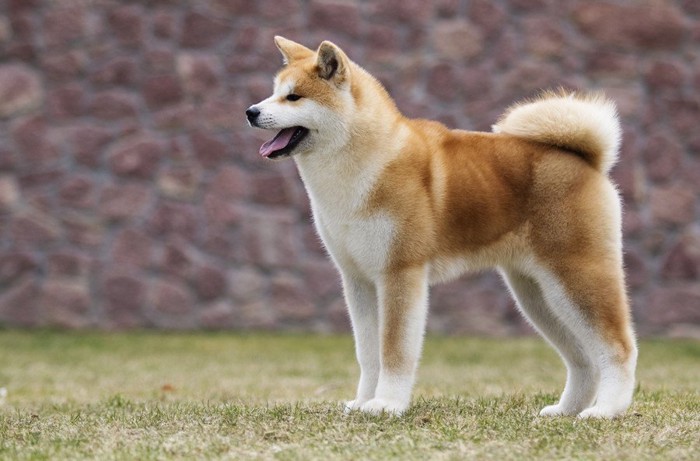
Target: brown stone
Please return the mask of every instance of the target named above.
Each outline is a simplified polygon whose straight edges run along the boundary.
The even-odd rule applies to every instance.
[[[120,269],[108,272],[100,279],[100,289],[107,325],[111,327],[125,328],[142,325],[143,319],[142,315],[146,304],[146,284],[141,273],[131,270]]]
[[[661,270],[662,276],[666,279],[671,279],[697,281],[700,276],[700,231],[697,228],[686,231],[672,247],[664,257]]]
[[[80,116],[84,112],[85,102],[85,94],[83,88],[77,84],[68,84],[55,89],[48,94],[47,99],[48,112],[51,117],[55,119],[62,119]]]
[[[190,53],[183,53],[177,56],[177,71],[179,76],[183,83],[184,89],[187,93],[200,96],[205,94],[218,88],[221,75],[221,66],[218,58],[214,55],[201,55]]]
[[[272,307],[281,319],[295,321],[310,321],[316,312],[315,306],[309,294],[301,280],[285,273],[274,277],[271,281],[271,303]]]
[[[673,4],[657,3],[643,4],[620,4],[598,1],[582,2],[574,11],[574,20],[585,33],[602,45],[617,47],[624,49],[673,49],[681,43],[685,33],[685,23],[683,15]]]
[[[211,17],[194,12],[189,12],[184,15],[181,41],[181,45],[190,48],[203,48],[214,45],[225,37],[230,30],[230,26],[223,20],[217,20]]]
[[[195,269],[193,276],[193,284],[199,299],[206,301],[210,301],[218,298],[224,295],[227,290],[227,280],[225,272],[217,267],[209,265],[204,265]]]
[[[90,111],[95,117],[106,120],[115,120],[125,118],[132,118],[136,116],[138,111],[138,100],[135,94],[127,91],[119,90],[109,90],[95,94],[90,104]]]
[[[220,300],[203,307],[199,312],[199,320],[202,328],[213,330],[229,329],[238,326],[237,322],[235,309],[230,301],[224,300]]]
[[[358,6],[352,3],[335,1],[321,0],[311,0],[309,7],[310,23],[312,27],[318,27],[346,33],[350,35],[355,35],[359,32],[360,20],[360,12]]]
[[[107,230],[101,221],[93,215],[85,214],[81,212],[74,212],[70,210],[65,210],[59,216],[67,241],[74,244],[79,247],[94,251],[104,243],[107,234]]]
[[[176,17],[169,11],[165,10],[155,11],[152,17],[152,22],[153,32],[156,37],[164,39],[169,39],[174,37],[177,30]]]
[[[201,180],[201,171],[196,165],[181,165],[177,166],[170,166],[160,172],[157,179],[157,185],[160,192],[163,196],[180,200],[191,200],[195,198],[198,191]]]
[[[144,268],[149,267],[152,263],[155,246],[154,242],[143,232],[138,229],[132,228],[127,228],[118,232],[114,239],[110,257],[112,261],[128,266],[134,266]]]
[[[694,218],[697,199],[697,195],[689,187],[678,184],[665,187],[652,187],[650,197],[650,206],[653,219],[660,224],[683,224],[691,222]]]
[[[107,21],[113,34],[114,34],[122,45],[131,46],[136,46],[140,45],[143,39],[143,19],[145,16],[142,8],[137,5],[123,5],[115,8],[110,11],[107,17]]]
[[[293,189],[287,177],[281,172],[270,169],[269,171],[254,174],[250,179],[252,194],[251,198],[258,203],[269,205],[290,205],[294,202]]]
[[[149,135],[141,135],[127,138],[120,141],[113,145],[108,152],[108,157],[111,170],[116,174],[120,176],[144,179],[149,179],[153,177],[157,170],[164,155],[161,142],[157,139]]]
[[[40,116],[23,118],[16,122],[11,128],[14,141],[26,163],[36,170],[40,167],[52,164],[59,160],[61,154],[56,141],[53,136],[49,126],[44,118]]]
[[[229,271],[228,276],[228,283],[231,296],[236,302],[243,303],[253,301],[260,298],[268,289],[268,280],[260,271],[250,267],[244,267],[240,268],[235,268]]]
[[[90,274],[92,263],[91,257],[81,252],[77,252],[73,250],[59,250],[49,254],[47,263],[48,269],[48,276],[52,279],[75,278],[86,278]]]
[[[154,282],[150,288],[149,297],[149,301],[156,311],[167,316],[180,316],[192,312],[194,307],[194,302],[193,298],[187,289],[182,284],[172,280],[167,280],[163,279]]]
[[[228,156],[228,149],[226,144],[210,133],[202,130],[195,130],[190,135],[190,140],[196,156],[200,163],[206,168],[216,167]]]
[[[145,101],[151,109],[155,109],[179,102],[182,98],[183,94],[182,89],[178,80],[174,75],[161,75],[150,77],[146,80],[143,86],[142,93]]]
[[[20,192],[19,185],[15,177],[7,175],[0,175],[0,214],[8,212],[16,208],[20,199]]]
[[[657,90],[668,88],[675,88],[683,84],[685,77],[685,73],[681,63],[670,60],[655,60],[649,67],[645,73],[645,79],[650,88]]]
[[[74,281],[50,280],[45,282],[41,289],[41,293],[40,304],[44,320],[48,326],[55,326],[69,328],[83,328],[90,325],[89,311],[91,306],[91,301],[87,285],[84,283]]]
[[[671,324],[678,323],[687,323],[696,324],[700,322],[700,289],[697,283],[686,283],[686,284],[670,286],[662,286],[653,289],[649,297],[650,300],[645,313],[645,322],[653,326],[659,327],[660,326],[665,327]]]
[[[468,21],[460,20],[451,20],[449,21],[441,21],[432,29],[432,44],[439,57],[449,60],[460,60],[476,56],[483,50],[483,41],[482,36],[477,27]]]
[[[89,124],[80,125],[72,129],[68,132],[68,139],[70,147],[69,151],[74,159],[78,164],[92,168],[96,168],[100,166],[103,151],[105,146],[113,139],[113,135],[109,129],[94,126]]]
[[[506,23],[508,16],[505,10],[498,2],[494,2],[490,0],[471,0],[468,5],[468,15],[473,24],[478,24],[479,29],[488,37],[499,36],[506,27]]]
[[[38,282],[33,277],[23,277],[22,279],[14,283],[6,290],[0,291],[0,322],[8,326],[35,327],[39,326],[41,322],[40,309],[40,290]]]
[[[0,253],[0,287],[16,283],[16,281],[24,277],[33,271],[38,268],[38,264],[34,256],[28,252],[13,249]]]
[[[93,180],[89,176],[77,174],[66,177],[62,182],[59,188],[58,196],[61,204],[71,207],[84,209],[91,208],[96,204],[96,187]]]
[[[47,245],[55,242],[61,237],[61,225],[51,216],[35,209],[24,211],[15,215],[14,216],[10,225],[10,234],[16,243],[25,244],[38,247]]]
[[[142,215],[146,208],[150,206],[154,194],[145,186],[137,184],[113,184],[105,187],[101,195],[99,211],[102,216],[110,220],[118,220],[131,219],[136,217]]]
[[[284,211],[255,212],[249,211],[241,218],[242,234],[242,249],[246,261],[258,264],[282,267],[292,267],[298,262],[299,254],[298,241],[295,230],[295,219],[291,213]]]
[[[453,65],[448,63],[442,63],[434,66],[429,72],[427,86],[427,90],[429,94],[443,101],[450,101],[454,99],[454,90],[457,84],[456,72]]]
[[[41,56],[41,64],[45,78],[56,81],[68,81],[78,78],[80,74],[84,69],[86,64],[87,59],[84,53],[78,50],[71,50],[64,52],[53,52],[48,55]]]
[[[166,242],[159,265],[161,270],[166,273],[179,276],[184,279],[189,278],[194,266],[194,250],[188,242],[181,238],[174,238]]]
[[[162,200],[155,208],[149,218],[148,227],[153,236],[170,235],[175,235],[191,239],[195,239],[198,229],[198,221],[197,212],[198,208],[192,205],[163,201]]]
[[[84,10],[79,8],[56,8],[46,12],[43,17],[42,32],[44,45],[49,49],[66,47],[83,38],[85,31],[85,27],[86,15]]]
[[[138,76],[138,67],[136,59],[130,56],[119,56],[112,59],[90,74],[90,80],[94,83],[100,85],[119,85],[128,86],[133,85],[137,82]]]
[[[644,148],[644,158],[647,165],[647,174],[649,178],[656,182],[671,181],[675,179],[683,157],[683,146],[677,141],[676,137],[671,136],[667,136],[661,133],[657,133],[650,136]]]

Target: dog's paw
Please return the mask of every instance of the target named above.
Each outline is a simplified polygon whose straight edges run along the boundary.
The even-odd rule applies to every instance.
[[[558,404],[554,405],[550,405],[545,407],[540,411],[539,415],[547,417],[566,416],[571,416],[577,413],[567,409]]]
[[[580,412],[577,417],[581,419],[595,418],[602,419],[611,419],[617,417],[623,412],[612,409],[598,406],[594,406]]]
[[[362,406],[368,400],[363,400],[355,399],[357,400],[352,400],[344,402],[343,405],[343,410],[345,414],[348,414],[354,411],[359,410],[360,410]]]
[[[399,416],[405,411],[408,405],[404,403],[396,401],[387,400],[379,398],[375,398],[364,403],[360,408],[361,411],[372,414],[377,415],[384,413],[394,416]]]

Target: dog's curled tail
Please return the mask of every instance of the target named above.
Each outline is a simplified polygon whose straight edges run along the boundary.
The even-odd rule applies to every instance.
[[[571,93],[561,90],[557,92],[548,91],[543,93],[536,99],[516,104],[510,107],[492,128],[495,133],[505,133],[577,152],[596,169],[607,175],[617,160],[621,139],[621,130],[615,104],[600,93]]]

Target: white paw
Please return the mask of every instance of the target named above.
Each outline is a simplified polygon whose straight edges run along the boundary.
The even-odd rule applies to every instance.
[[[617,411],[613,409],[596,406],[594,406],[585,410],[578,414],[578,418],[584,419],[589,418],[601,418],[610,419],[620,415],[623,411]]]
[[[344,408],[343,410],[345,414],[349,414],[353,411],[360,410],[361,406],[368,400],[363,400],[355,399],[357,400],[352,400],[344,402]]]
[[[575,414],[575,412],[567,409],[558,404],[554,405],[550,405],[545,407],[540,411],[539,415],[548,417],[561,416],[569,416]]]
[[[365,402],[360,408],[361,411],[372,414],[377,415],[385,413],[395,416],[399,416],[405,411],[409,404],[397,401],[376,398]]]

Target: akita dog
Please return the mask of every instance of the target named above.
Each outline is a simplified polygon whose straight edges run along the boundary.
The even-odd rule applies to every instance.
[[[493,127],[493,133],[451,130],[433,121],[404,118],[381,84],[353,61],[336,45],[325,40],[315,51],[282,37],[274,37],[286,64],[275,77],[273,95],[245,111],[251,126],[279,132],[259,149],[268,160],[293,156],[308,193],[317,230],[340,273],[354,333],[361,374],[355,399],[345,403],[346,411],[401,414],[409,406],[426,325],[429,285],[456,277],[466,271],[497,267],[525,316],[558,351],[567,367],[566,385],[558,403],[542,408],[541,415],[577,415],[581,417],[613,417],[625,412],[632,400],[637,353],[622,268],[620,199],[607,174],[615,162],[621,136],[615,105],[600,95],[545,93],[538,99],[512,106]]]

